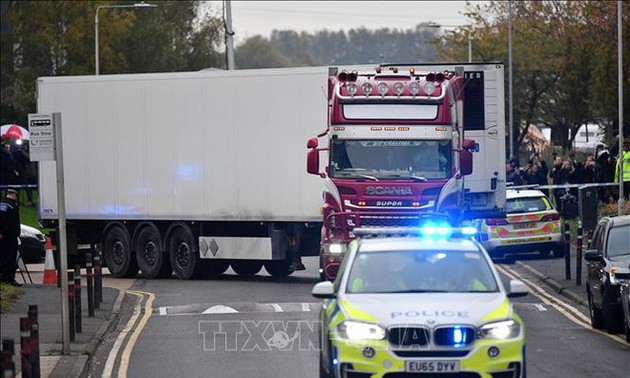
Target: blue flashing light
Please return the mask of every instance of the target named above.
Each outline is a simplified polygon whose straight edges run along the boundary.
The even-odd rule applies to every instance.
[[[452,228],[446,223],[440,223],[436,224],[432,223],[426,223],[420,227],[420,232],[423,236],[427,237],[448,238],[452,232]]]
[[[454,327],[452,336],[453,338],[453,346],[456,347],[461,347],[466,345],[466,332],[464,331],[459,327]]]

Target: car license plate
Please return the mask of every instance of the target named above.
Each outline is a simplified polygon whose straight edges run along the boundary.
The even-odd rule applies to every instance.
[[[410,361],[406,361],[406,372],[419,372],[442,373],[459,372],[459,361],[447,360],[414,360]]]
[[[531,229],[536,228],[537,224],[536,222],[528,222],[526,223],[517,223],[513,225],[514,229],[518,229],[516,230],[523,229]]]

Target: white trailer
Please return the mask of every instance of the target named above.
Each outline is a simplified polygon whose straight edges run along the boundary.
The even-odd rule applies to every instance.
[[[327,112],[325,90],[328,67],[305,68],[61,77],[42,77],[37,81],[38,113],[62,112],[66,205],[69,251],[77,253],[77,245],[101,244],[106,264],[116,277],[135,276],[139,268],[147,278],[170,276],[172,270],[179,278],[188,279],[198,274],[221,274],[230,264],[239,275],[257,274],[263,264],[271,275],[283,276],[292,273],[300,255],[319,255],[322,180],[306,173],[305,143],[313,134],[325,129]],[[40,162],[40,217],[45,225],[55,228],[58,219],[55,162]]]

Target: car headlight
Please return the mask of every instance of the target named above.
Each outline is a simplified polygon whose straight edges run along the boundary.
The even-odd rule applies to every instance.
[[[325,246],[327,253],[332,254],[340,254],[346,252],[347,246],[346,244],[340,243],[332,243]]]
[[[337,328],[339,336],[346,339],[353,340],[381,340],[385,338],[386,330],[380,326],[375,324],[352,321],[343,321]]]
[[[502,339],[515,338],[520,335],[520,327],[519,323],[513,320],[508,320],[504,321],[490,323],[483,325],[480,329],[480,338],[491,339]]]

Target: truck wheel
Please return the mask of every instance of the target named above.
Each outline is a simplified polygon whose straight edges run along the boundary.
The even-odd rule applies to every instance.
[[[256,261],[235,261],[237,262],[232,262],[231,266],[234,271],[239,275],[248,277],[257,274],[261,270],[262,266],[262,262]]]
[[[222,260],[201,260],[202,264],[201,266],[200,273],[201,277],[206,278],[211,278],[216,277],[224,273],[228,269],[230,265],[228,261]]]
[[[164,250],[159,230],[152,224],[142,226],[136,238],[135,243],[136,258],[140,269],[145,277],[152,279],[170,277],[172,270],[169,259]]]
[[[107,232],[102,243],[104,259],[112,276],[118,278],[128,278],[136,276],[138,272],[138,265],[134,254],[132,253],[129,233],[125,227],[121,225],[114,225]]]
[[[167,240],[166,245],[173,271],[179,279],[185,280],[193,278],[200,267],[200,263],[197,249],[194,242],[193,234],[189,227],[184,224],[179,223],[171,227],[167,234]]]
[[[273,277],[286,277],[290,275],[295,272],[295,267],[292,263],[292,259],[288,258],[291,256],[287,256],[287,259],[274,261],[268,261],[264,263],[265,270]]]
[[[587,287],[587,294],[589,313],[591,322],[591,326],[595,329],[602,329],[604,326],[603,318],[601,309],[597,308],[593,302],[591,292],[589,287]]]

